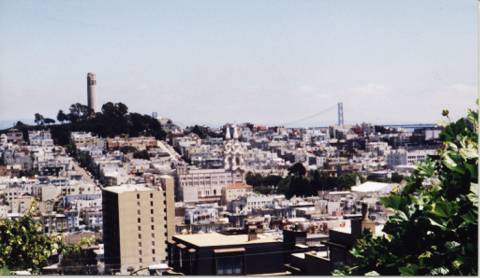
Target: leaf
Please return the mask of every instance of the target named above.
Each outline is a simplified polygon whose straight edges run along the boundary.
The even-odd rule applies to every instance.
[[[435,268],[431,270],[430,274],[435,275],[447,275],[449,274],[449,270],[445,267],[437,267],[439,268]]]
[[[461,156],[465,159],[473,159],[477,158],[478,160],[478,149],[472,144],[468,144],[466,148],[462,148],[459,152]]]
[[[453,261],[452,264],[453,268],[458,269],[463,265],[463,261],[459,259],[457,259]]]
[[[386,207],[389,207],[396,210],[399,210],[402,202],[402,199],[400,195],[391,195],[389,196],[380,198],[380,202]]]
[[[451,213],[452,208],[450,204],[447,201],[441,200],[439,202],[435,203],[433,203],[432,208],[432,213],[437,216],[444,218],[449,218]]]
[[[377,272],[375,271],[371,271],[366,273],[365,272],[365,276],[379,276],[381,275]]]
[[[402,276],[412,276],[416,275],[417,269],[418,271],[418,266],[410,264],[407,264],[407,266],[399,267],[399,271]]]
[[[437,222],[431,218],[429,218],[430,224],[437,227],[441,228],[442,230],[446,230],[447,228],[448,227]]]
[[[424,252],[418,256],[418,259],[430,258],[432,255],[433,254],[429,251],[426,251]]]
[[[459,243],[455,241],[449,241],[445,243],[444,246],[448,249],[450,250],[455,249],[460,246],[460,243]]]
[[[456,162],[447,154],[445,154],[443,158],[443,164],[449,169],[460,174],[462,174],[464,173],[464,169],[460,168]]]

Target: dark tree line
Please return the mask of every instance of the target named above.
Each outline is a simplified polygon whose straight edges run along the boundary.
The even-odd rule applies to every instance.
[[[204,126],[194,125],[194,126],[185,128],[188,130],[188,131],[197,135],[202,139],[205,139],[209,137],[222,137],[224,136],[220,133],[217,133],[213,131],[208,127]]]
[[[285,194],[289,199],[293,196],[316,196],[318,191],[337,190],[348,190],[352,186],[356,184],[357,177],[362,178],[356,174],[347,173],[334,177],[328,175],[317,170],[313,171],[307,171],[301,163],[296,163],[290,168],[287,176],[285,177],[274,175],[263,176],[259,174],[247,173],[246,178],[246,183],[253,186],[255,191],[260,193],[267,194],[276,193]]]
[[[158,120],[148,115],[144,115],[137,113],[128,112],[128,108],[125,104],[108,102],[102,106],[101,111],[94,113],[88,106],[78,103],[72,104],[69,108],[68,114],[61,110],[57,113],[57,120],[59,124],[53,125],[49,125],[48,127],[56,144],[63,145],[69,144],[70,136],[70,132],[79,131],[91,132],[96,135],[103,137],[112,137],[120,135],[137,136],[145,135],[146,136],[153,136],[157,139],[165,139],[166,134]],[[35,117],[36,127],[19,122],[14,126],[25,134],[30,130],[44,129],[46,124],[52,124],[56,122],[44,117],[36,112]]]

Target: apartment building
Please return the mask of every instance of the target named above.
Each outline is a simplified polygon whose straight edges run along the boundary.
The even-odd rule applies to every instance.
[[[127,274],[131,271],[139,271],[139,273],[148,273],[147,268],[148,266],[160,263],[167,259],[167,239],[174,231],[174,217],[171,217],[174,212],[173,191],[173,180],[169,177],[164,177],[164,182],[160,188],[150,188],[139,185],[125,185],[106,187],[103,192],[103,234],[105,253],[105,266],[108,273],[114,273]]]
[[[253,187],[250,185],[243,183],[233,183],[225,186],[222,190],[222,203],[225,204],[240,197],[244,196],[249,193],[253,192]]]
[[[179,187],[179,200],[187,203],[190,202],[220,202],[222,195],[222,190],[227,184],[231,184],[235,182],[241,182],[232,172],[222,169],[201,169],[186,167],[179,167],[177,170],[177,175]]]

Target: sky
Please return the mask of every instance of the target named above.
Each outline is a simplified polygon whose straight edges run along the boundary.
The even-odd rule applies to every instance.
[[[334,124],[337,118],[335,104],[343,101],[345,124],[367,122],[381,124],[420,123],[435,123],[441,120],[441,109],[449,109],[452,118],[464,117],[468,107],[474,107],[477,96],[477,0],[388,0],[368,1],[348,0],[195,1],[142,1],[0,0],[0,121],[32,119],[35,112],[55,118],[59,109],[67,110],[71,103],[86,103],[86,74],[93,71],[97,76],[97,108],[107,101],[126,103],[130,111],[148,114],[155,112],[183,125],[194,124],[218,125],[226,122],[317,126]],[[298,121],[315,113],[319,116]]]

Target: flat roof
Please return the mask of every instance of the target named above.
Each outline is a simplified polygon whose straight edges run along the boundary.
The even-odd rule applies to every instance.
[[[149,188],[143,185],[133,184],[123,184],[125,185],[111,186],[106,187],[102,190],[106,191],[119,194],[120,193],[128,192],[145,191],[153,191],[153,189],[151,188]]]
[[[356,186],[352,186],[351,189],[354,192],[373,192],[382,191],[389,188],[390,187],[391,187],[395,184],[379,182],[368,181],[364,183]]]
[[[230,235],[226,235],[214,232],[212,233],[199,234],[179,235],[175,235],[174,237],[191,244],[200,247],[219,246],[242,245],[249,244],[268,243],[279,242],[273,237],[268,235],[259,234],[258,238],[254,240],[248,240],[248,234]]]

